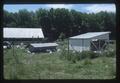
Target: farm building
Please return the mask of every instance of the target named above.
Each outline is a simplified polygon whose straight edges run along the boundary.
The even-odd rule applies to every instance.
[[[22,47],[26,47],[27,48],[28,46],[29,51],[32,52],[41,52],[46,51],[44,52],[50,51],[51,51],[51,52],[56,50],[57,44],[55,43],[41,43],[42,40],[40,40],[44,38],[44,36],[41,28],[10,28],[6,27],[4,28],[3,29],[3,34],[4,42],[6,42],[6,41],[11,43],[12,44],[17,46],[17,47],[21,47],[22,45]],[[21,45],[19,46],[17,45]]]
[[[104,49],[105,49],[106,46],[109,41],[109,33],[111,32],[89,32],[87,33],[75,36],[69,38],[69,49],[75,51],[81,52],[82,51],[91,51],[89,50],[94,51],[100,51]]]
[[[23,44],[28,44],[34,42],[41,42],[41,41],[44,37],[43,33],[41,28],[18,28],[4,27],[3,30],[3,34],[4,42],[2,43],[9,42],[11,44],[19,45],[25,43]],[[6,47],[6,45],[2,46],[5,47]]]
[[[59,45],[55,43],[32,43],[34,44],[30,44],[28,47],[30,52],[51,52],[55,51],[57,46]]]
[[[9,41],[22,40],[22,41],[25,40],[40,39],[44,38],[44,36],[41,28],[16,28],[4,27],[3,30],[3,36],[4,40]]]

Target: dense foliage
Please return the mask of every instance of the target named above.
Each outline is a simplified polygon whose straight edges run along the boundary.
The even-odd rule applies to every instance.
[[[89,14],[80,12],[73,10],[69,10],[64,8],[60,8],[54,9],[52,8],[48,10],[44,9],[38,9],[38,10],[34,12],[30,12],[25,9],[19,10],[19,12],[12,13],[5,10],[4,11],[4,27],[19,27],[38,28],[42,28],[45,36],[49,41],[53,41],[59,38],[59,36],[64,35],[64,39],[65,38],[76,35],[87,32],[94,31],[111,31],[112,33],[110,38],[115,38],[115,24],[116,26],[115,17],[115,13],[109,12],[104,12],[102,11],[98,13],[91,13]]]

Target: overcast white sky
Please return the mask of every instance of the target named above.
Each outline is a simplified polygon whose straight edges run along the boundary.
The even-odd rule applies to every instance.
[[[102,11],[112,12],[116,12],[116,9],[115,4],[15,4],[17,5],[13,4],[15,5],[4,5],[4,9],[10,12],[17,12],[21,9],[27,9],[29,11],[35,11],[40,8],[48,9],[53,8],[60,8],[73,9],[77,11],[89,13],[93,13],[91,12],[96,13]]]

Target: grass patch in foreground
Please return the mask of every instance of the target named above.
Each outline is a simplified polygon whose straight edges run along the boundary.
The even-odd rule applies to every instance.
[[[92,59],[85,59],[78,61],[75,63],[71,63],[71,61],[68,61],[64,59],[60,59],[59,56],[60,56],[58,52],[57,52],[50,54],[46,53],[34,54],[30,54],[25,51],[23,50],[25,49],[20,49],[16,48],[15,50],[17,54],[17,57],[20,63],[18,64],[16,64],[13,56],[12,55],[12,50],[10,49],[5,50],[4,53],[4,78],[7,79],[114,79],[116,76],[116,61],[115,57],[99,57]]]

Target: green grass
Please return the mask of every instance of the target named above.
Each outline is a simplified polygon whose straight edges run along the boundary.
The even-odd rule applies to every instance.
[[[16,56],[17,58],[19,63],[16,63],[16,61],[12,54],[12,49],[8,49],[4,50],[4,78],[7,79],[114,79],[116,76],[116,58],[114,57],[107,57],[105,56],[99,57],[92,59],[87,58],[82,60],[76,61],[76,63],[72,63],[72,62],[65,59],[61,59],[60,56],[60,52],[55,52],[51,54],[47,53],[31,54],[27,53],[24,49],[21,49],[15,48]]]

